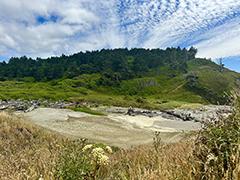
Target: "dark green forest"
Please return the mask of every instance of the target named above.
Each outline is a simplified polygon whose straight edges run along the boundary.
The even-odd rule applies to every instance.
[[[10,59],[8,63],[4,62],[0,63],[0,80],[19,80],[22,78],[30,77],[35,81],[46,81],[63,78],[72,78],[84,74],[100,73],[102,75],[102,79],[101,83],[104,85],[112,85],[113,82],[117,83],[122,80],[126,80],[144,76],[150,72],[152,72],[160,67],[167,66],[174,71],[187,72],[187,61],[194,59],[198,49],[192,48],[188,49],[174,48],[167,48],[166,50],[158,49],[154,49],[150,50],[146,49],[124,49],[104,50],[88,52],[82,52],[69,56],[62,55],[61,57],[53,57],[45,59],[38,58],[34,60],[25,56],[18,58],[14,57]]]

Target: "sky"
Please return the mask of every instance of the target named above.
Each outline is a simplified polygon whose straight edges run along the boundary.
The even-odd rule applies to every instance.
[[[36,0],[0,0],[0,60],[6,60],[13,56],[21,56],[26,55],[32,57],[42,57],[57,56],[63,54],[69,55],[80,51],[93,50],[105,48],[132,48],[139,47],[148,48],[185,47],[187,48],[193,46],[198,48],[198,57],[204,57],[213,59],[224,58],[224,62],[227,67],[240,72],[240,0]]]

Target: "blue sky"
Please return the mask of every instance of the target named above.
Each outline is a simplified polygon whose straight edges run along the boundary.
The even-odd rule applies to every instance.
[[[239,56],[237,57],[229,57],[224,59],[223,61],[224,65],[230,69],[234,70],[238,72],[240,72],[240,57]]]
[[[153,48],[165,48],[171,46],[189,47],[193,46],[197,47],[199,51],[198,56],[215,59],[222,57],[227,67],[240,72],[240,1],[234,0],[145,0],[40,0],[36,1],[30,0],[0,0],[0,60],[6,60],[12,56],[20,56],[25,55],[33,57],[44,57],[75,53],[80,51],[91,50],[106,48],[136,47]]]

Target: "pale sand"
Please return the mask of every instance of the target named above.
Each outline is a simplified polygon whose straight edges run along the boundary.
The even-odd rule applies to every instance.
[[[179,141],[182,137],[182,131],[188,131],[197,130],[201,128],[200,123],[193,122],[189,122],[177,121],[167,119],[160,117],[155,117],[151,118],[144,116],[131,116],[120,114],[110,114],[107,116],[95,116],[80,112],[75,112],[70,110],[62,109],[40,108],[30,112],[21,114],[36,124],[54,131],[61,133],[70,137],[82,138],[86,138],[93,141],[106,143],[110,145],[119,146],[119,147],[128,148],[132,146],[151,143],[154,136],[154,132],[157,131],[161,132],[161,137],[164,142],[174,142]]]

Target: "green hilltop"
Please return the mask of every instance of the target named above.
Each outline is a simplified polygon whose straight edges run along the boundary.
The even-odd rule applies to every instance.
[[[167,48],[166,50],[158,49],[122,49],[106,50],[87,52],[82,52],[69,56],[53,57],[45,59],[38,58],[34,60],[26,57],[16,58],[11,58],[8,63],[4,62],[0,63],[0,99],[46,99],[55,101],[60,100],[96,103],[96,104],[122,106],[132,106],[148,108],[166,108],[182,106],[191,103],[190,107],[194,104],[227,104],[229,100],[229,95],[233,89],[240,87],[240,74],[236,73],[216,64],[212,60],[196,58],[197,49],[193,48],[188,49],[174,48]]]

